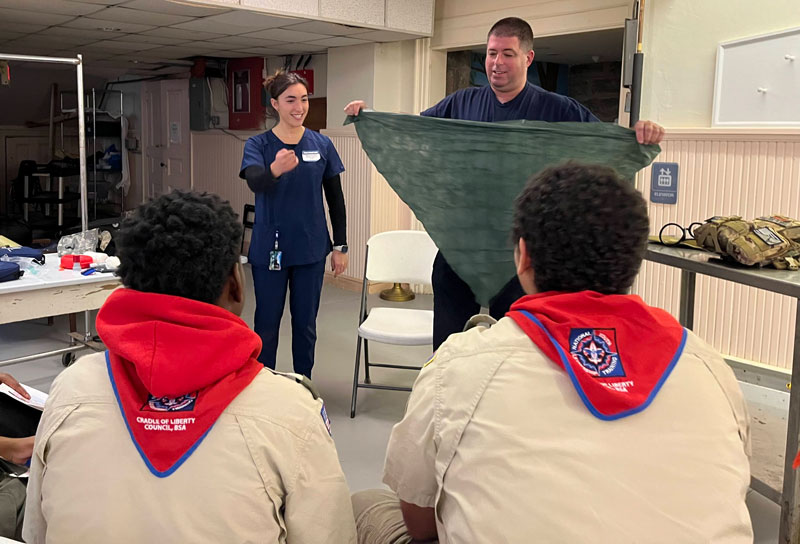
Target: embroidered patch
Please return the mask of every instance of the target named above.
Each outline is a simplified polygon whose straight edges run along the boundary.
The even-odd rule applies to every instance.
[[[573,359],[589,374],[595,377],[602,378],[626,376],[618,351],[616,343],[616,333],[614,329],[570,329],[570,353]]]
[[[323,403],[320,413],[323,421],[330,436],[331,435],[332,437],[331,423],[328,417],[326,409]]]
[[[774,215],[770,216],[764,216],[756,218],[760,220],[774,223],[782,227],[791,227],[793,223],[792,219],[784,216],[778,215]]]
[[[760,228],[753,229],[753,233],[757,235],[763,242],[770,246],[776,246],[782,244],[784,241],[772,228],[768,227],[762,227]]]
[[[193,411],[195,402],[197,399],[197,392],[195,392],[173,398],[165,397],[156,397],[149,395],[147,402],[141,407],[141,411],[171,412],[188,411]]]

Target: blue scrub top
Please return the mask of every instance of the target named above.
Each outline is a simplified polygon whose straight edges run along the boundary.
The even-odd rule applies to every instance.
[[[299,161],[295,169],[282,175],[278,180],[274,188],[266,192],[257,192],[255,202],[256,212],[248,259],[254,266],[269,266],[269,253],[273,250],[277,231],[283,266],[303,265],[320,261],[330,252],[331,244],[323,204],[322,181],[343,172],[344,167],[336,150],[329,138],[307,128],[299,143],[294,146],[285,144],[270,131],[250,138],[246,143],[239,177],[244,178],[244,170],[249,166],[257,165],[268,169],[279,150],[293,147]]]
[[[513,99],[505,103],[499,101],[490,86],[466,88],[452,93],[430,108],[424,111],[419,115],[434,117],[489,122],[497,122],[515,120],[529,120],[553,122],[599,122],[599,119],[575,99],[547,91],[528,82],[521,92]]]

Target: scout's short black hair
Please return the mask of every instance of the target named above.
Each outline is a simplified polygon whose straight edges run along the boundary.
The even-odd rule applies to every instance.
[[[539,292],[552,291],[572,292],[591,290],[606,294],[623,294],[631,286],[639,270],[646,248],[649,226],[646,203],[638,191],[609,167],[569,162],[548,168],[531,178],[515,202],[513,225],[513,241],[524,240],[531,260],[536,288]]]
[[[500,20],[495,23],[490,30],[487,36],[487,42],[492,35],[500,37],[516,37],[524,54],[533,49],[534,37],[533,31],[530,25],[522,19],[515,17],[508,17]]]
[[[221,296],[225,282],[239,257],[242,228],[237,216],[227,201],[214,194],[175,190],[138,207],[132,216],[124,220],[116,237],[116,245],[121,262],[118,272],[124,286],[137,290],[178,296],[214,304]]]

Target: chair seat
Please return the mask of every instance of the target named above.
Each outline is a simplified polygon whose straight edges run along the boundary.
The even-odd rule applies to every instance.
[[[433,338],[433,311],[429,310],[391,308],[384,307],[378,307],[371,310],[367,318],[358,328],[359,336],[365,339],[389,344],[402,345],[421,345],[432,344]]]

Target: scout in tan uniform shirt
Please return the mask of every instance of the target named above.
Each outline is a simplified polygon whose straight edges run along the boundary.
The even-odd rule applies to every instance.
[[[256,360],[261,341],[237,316],[243,308],[242,271],[237,259],[242,229],[231,207],[214,195],[175,192],[144,205],[122,225],[117,242],[122,262],[119,274],[126,288],[114,292],[97,315],[97,329],[110,351],[83,357],[55,380],[36,436],[23,535],[29,543],[147,542],[154,541],[204,543],[354,543],[355,531],[347,486],[340,466],[322,401],[294,380],[267,370]]]
[[[415,382],[404,419],[392,430],[383,480],[395,493],[374,490],[355,494],[353,500],[360,542],[407,542],[438,537],[440,543],[595,542],[625,543],[753,542],[745,496],[749,482],[749,433],[747,412],[736,379],[719,354],[661,310],[646,306],[637,296],[625,295],[640,267],[648,231],[646,207],[640,195],[610,169],[570,164],[546,170],[531,181],[516,202],[514,231],[519,278],[528,295],[513,305],[510,313],[490,329],[476,329],[449,337]]]

